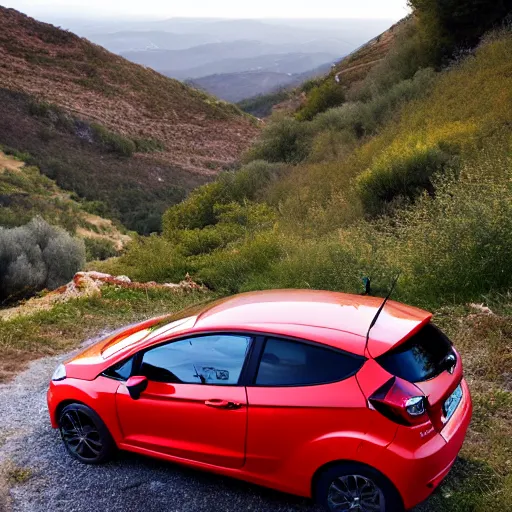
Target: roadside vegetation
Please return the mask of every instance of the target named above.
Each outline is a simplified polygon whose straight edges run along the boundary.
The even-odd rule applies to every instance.
[[[44,289],[52,290],[69,282],[73,277],[85,264],[85,247],[83,241],[71,237],[65,230],[51,226],[40,218],[36,218],[25,226],[8,229],[0,227],[0,304],[29,297]]]

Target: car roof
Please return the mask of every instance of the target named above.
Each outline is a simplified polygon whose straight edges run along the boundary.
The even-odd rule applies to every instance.
[[[382,298],[325,291],[305,290],[269,290],[242,294],[220,300],[206,306],[198,315],[193,330],[203,330],[233,327],[252,327],[269,332],[275,332],[276,326],[303,327],[309,330],[330,330],[333,344],[343,349],[343,337],[340,332],[360,337],[359,345],[366,343],[366,336],[371,322],[383,302]],[[369,346],[371,355],[376,357],[407,338],[432,318],[431,313],[393,301],[388,301],[371,333]],[[364,353],[364,346],[355,352]],[[292,329],[295,333],[301,329]]]

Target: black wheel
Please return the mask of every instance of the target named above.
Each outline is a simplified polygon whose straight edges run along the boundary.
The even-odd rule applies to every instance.
[[[72,404],[63,408],[59,416],[59,427],[62,439],[67,450],[71,455],[82,463],[91,464],[100,464],[110,459],[115,450],[115,444],[107,428],[99,416],[90,408],[82,404]]]
[[[314,491],[317,500],[328,512],[404,512],[404,507],[400,496],[395,488],[384,476],[374,469],[364,465],[355,463],[340,463],[328,468],[317,477]]]

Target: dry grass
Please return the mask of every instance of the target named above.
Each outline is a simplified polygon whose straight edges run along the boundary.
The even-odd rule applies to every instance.
[[[497,314],[486,314],[448,310],[441,311],[437,316],[437,320],[449,333],[460,351],[465,365],[465,376],[471,389],[474,406],[474,415],[460,458],[444,483],[427,503],[418,508],[416,512],[507,512],[512,508],[512,308],[508,307],[498,307]]]

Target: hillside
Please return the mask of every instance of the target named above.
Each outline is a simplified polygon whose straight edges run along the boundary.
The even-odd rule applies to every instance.
[[[363,81],[367,76],[388,54],[392,48],[395,40],[411,23],[410,18],[405,18],[363,45],[336,63],[323,78],[319,79],[316,84],[320,85],[333,80],[346,90]],[[272,111],[289,113],[296,112],[306,101],[306,95],[303,87],[299,87],[283,101],[276,100],[270,97],[268,103],[272,105],[272,109],[266,109],[269,115]],[[258,98],[260,104],[263,98]]]
[[[70,194],[62,190],[50,179],[40,173],[39,169],[27,165],[18,158],[8,155],[0,151],[0,226],[10,228],[24,225],[35,217],[40,216],[52,225],[59,226],[65,229],[70,233],[85,240],[90,259],[114,255],[125,247],[131,238],[121,230],[111,221],[93,213],[95,205],[72,198]]]
[[[234,107],[221,102],[150,70],[131,63],[73,34],[34,20],[14,10],[0,7],[0,86],[2,93],[0,124],[0,142],[21,151],[28,151],[45,173],[56,175],[57,182],[66,188],[71,188],[86,198],[112,202],[117,214],[130,227],[146,232],[146,226],[139,226],[159,215],[165,206],[182,198],[191,188],[210,179],[224,166],[232,166],[258,131],[251,120]],[[81,123],[89,126],[94,123],[129,140],[127,158],[118,158],[90,143]],[[68,126],[55,126],[51,116],[42,123],[40,118],[28,119],[41,112],[29,107],[33,101],[54,104],[68,116]],[[137,197],[138,219],[130,218],[128,209],[117,201],[115,194],[120,189],[128,189]],[[52,138],[53,150],[46,149],[47,138]],[[49,159],[58,165],[58,172],[50,168]]]
[[[302,83],[309,78],[324,74],[331,66],[330,62],[303,73],[296,74],[288,73],[280,73],[272,71],[257,70],[237,73],[216,74],[203,77],[188,81],[189,84],[205,91],[219,98],[232,102],[241,102],[242,100],[249,99],[251,104],[258,101],[258,97],[262,99],[268,94],[273,94],[278,91],[285,89],[290,89]],[[260,115],[257,109],[250,110],[238,105],[245,111],[259,117],[265,117]]]

